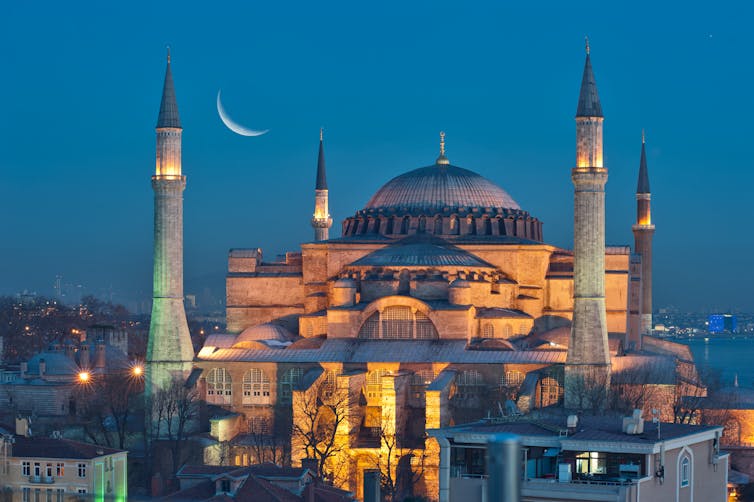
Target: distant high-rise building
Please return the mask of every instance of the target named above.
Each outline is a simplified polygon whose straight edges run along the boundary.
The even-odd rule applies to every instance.
[[[190,372],[194,353],[184,309],[183,278],[183,194],[186,183],[181,167],[181,141],[182,129],[179,117],[170,63],[169,52],[157,128],[156,172],[152,179],[154,194],[154,262],[152,310],[146,360],[146,381],[145,392],[147,397],[170,384],[172,379],[185,377]]]

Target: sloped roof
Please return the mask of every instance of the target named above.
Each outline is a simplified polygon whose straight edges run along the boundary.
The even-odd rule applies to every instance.
[[[338,361],[348,363],[385,362],[424,362],[429,361],[455,363],[540,363],[547,364],[565,362],[566,351],[532,351],[488,350],[482,351],[466,350],[466,339],[450,340],[383,340],[343,339],[325,339],[320,347],[307,350],[275,349],[260,350],[246,349],[202,349],[197,355],[198,361],[231,361],[313,363]]]
[[[452,266],[482,268],[496,268],[470,253],[440,239],[427,236],[406,238],[394,244],[375,251],[353,262],[350,266],[387,267],[425,266],[435,267]]]
[[[64,439],[57,439],[42,437],[33,437],[15,436],[15,443],[13,446],[13,457],[36,458],[85,459],[90,459],[113,454],[124,452],[124,451],[81,442]]]

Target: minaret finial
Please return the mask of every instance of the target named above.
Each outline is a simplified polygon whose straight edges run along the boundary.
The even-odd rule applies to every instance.
[[[167,63],[170,64],[171,60],[170,45],[168,45],[166,46],[167,52]]]
[[[319,138],[321,143],[323,140],[323,132],[324,128],[322,126],[320,129],[320,133]]]
[[[645,131],[642,127],[642,144],[645,144]]]
[[[738,379],[738,373],[735,373],[734,376],[734,387],[738,387],[739,386]]]
[[[590,48],[588,36],[586,36],[585,39],[585,49],[586,55],[590,55]]]
[[[445,154],[445,135],[444,131],[440,131],[440,154],[436,160],[436,165],[449,165],[450,163]]]

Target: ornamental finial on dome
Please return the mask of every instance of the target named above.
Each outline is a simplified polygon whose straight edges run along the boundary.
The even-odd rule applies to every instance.
[[[444,131],[440,131],[440,154],[436,160],[436,165],[449,165],[450,163],[445,154],[445,135]]]

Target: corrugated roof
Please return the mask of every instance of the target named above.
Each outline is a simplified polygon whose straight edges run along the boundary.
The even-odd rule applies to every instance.
[[[342,362],[347,363],[386,362],[427,362],[502,364],[507,363],[532,364],[540,363],[548,364],[565,362],[566,352],[542,350],[532,351],[498,351],[490,350],[482,351],[466,350],[466,340],[373,340],[351,339],[326,339],[321,347],[309,350],[279,349],[258,350],[254,349],[213,349],[206,346],[197,355],[197,360],[204,361],[283,362],[292,363]]]

